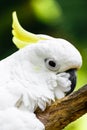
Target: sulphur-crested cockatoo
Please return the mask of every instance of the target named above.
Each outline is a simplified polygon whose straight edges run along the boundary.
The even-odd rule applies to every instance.
[[[76,48],[66,40],[58,38],[54,38],[46,35],[36,35],[32,33],[25,31],[20,25],[17,18],[16,13],[15,11],[13,14],[13,26],[12,24],[13,30],[12,29],[13,37],[13,41],[19,49],[19,50],[10,56],[0,61],[0,130],[45,130],[45,128],[43,124],[39,121],[34,113],[34,112],[38,106],[43,112],[45,109],[47,104],[50,105],[51,101],[55,101],[55,100],[63,97],[68,94],[72,92],[75,86],[76,82],[76,76],[75,72],[81,67],[82,63],[82,59],[80,54]]]

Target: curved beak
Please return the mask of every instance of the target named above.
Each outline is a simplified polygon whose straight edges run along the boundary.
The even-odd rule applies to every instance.
[[[70,74],[69,80],[71,81],[71,87],[70,91],[66,93],[66,95],[70,94],[75,88],[77,80],[76,69],[71,69],[65,72]]]

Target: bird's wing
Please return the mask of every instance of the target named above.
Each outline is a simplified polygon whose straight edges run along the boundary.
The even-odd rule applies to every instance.
[[[16,108],[8,108],[10,109],[0,110],[0,130],[44,130],[44,125],[36,118],[35,114],[32,114],[34,113],[19,110]]]

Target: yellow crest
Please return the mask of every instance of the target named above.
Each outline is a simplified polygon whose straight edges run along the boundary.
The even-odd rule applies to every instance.
[[[17,17],[16,12],[13,12],[13,22],[12,26],[13,30],[12,29],[13,38],[13,42],[19,49],[24,47],[28,45],[33,43],[37,43],[38,41],[43,40],[50,39],[51,37],[50,36],[42,35],[37,35],[29,32],[23,29],[20,24]]]

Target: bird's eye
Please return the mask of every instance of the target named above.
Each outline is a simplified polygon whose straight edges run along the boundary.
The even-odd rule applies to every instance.
[[[58,69],[59,67],[56,61],[56,60],[50,58],[46,58],[45,61],[45,65],[46,63],[47,68],[53,71],[59,70]]]

